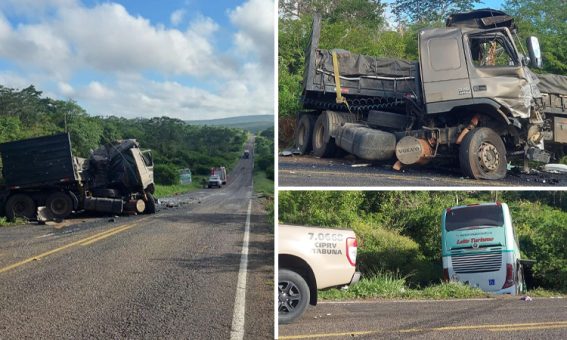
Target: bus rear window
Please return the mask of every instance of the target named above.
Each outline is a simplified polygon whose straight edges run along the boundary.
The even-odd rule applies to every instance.
[[[501,206],[493,205],[488,205],[486,206],[475,206],[456,209],[448,211],[446,215],[445,225],[446,231],[452,231],[465,228],[470,229],[475,229],[475,227],[481,228],[486,227],[503,226],[504,222],[503,210]]]

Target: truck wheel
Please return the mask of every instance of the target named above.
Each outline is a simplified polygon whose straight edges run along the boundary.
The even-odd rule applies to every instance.
[[[329,124],[327,115],[327,111],[320,115],[315,122],[312,141],[313,154],[318,157],[325,158],[333,156],[335,153],[337,148],[334,139],[330,137],[329,128]]]
[[[31,219],[35,218],[37,210],[37,206],[31,197],[25,194],[15,194],[8,199],[6,203],[6,216],[8,220],[13,222],[18,217],[23,217],[27,219]]]
[[[146,214],[155,214],[156,212],[156,203],[155,199],[151,193],[150,192],[146,192],[147,201],[146,202],[146,206],[144,212]]]
[[[485,179],[492,180],[503,179],[506,175],[507,167],[506,150],[503,142],[499,135],[490,128],[483,127],[471,130],[465,137],[460,146],[459,154],[459,158],[461,170],[465,176],[476,179]]]
[[[311,114],[303,114],[299,119],[295,133],[295,146],[300,150],[301,154],[305,154],[309,153],[312,149],[312,142],[314,126],[316,121],[317,117]]]
[[[279,270],[278,287],[279,294],[278,301],[278,322],[282,324],[290,323],[301,316],[305,311],[310,300],[310,292],[309,287],[303,277],[297,273],[286,269]]]
[[[62,219],[66,218],[72,213],[73,209],[73,201],[71,197],[67,194],[62,192],[54,192],[47,197],[46,202],[46,206],[47,208],[55,218]]]

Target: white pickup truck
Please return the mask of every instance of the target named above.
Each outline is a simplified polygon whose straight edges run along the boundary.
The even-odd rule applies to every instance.
[[[309,304],[317,305],[317,291],[323,289],[354,284],[360,279],[360,273],[356,271],[357,240],[355,234],[352,230],[309,227],[286,225],[279,225],[278,238],[278,259],[279,263],[278,280],[278,322],[283,324],[290,323],[302,315]]]

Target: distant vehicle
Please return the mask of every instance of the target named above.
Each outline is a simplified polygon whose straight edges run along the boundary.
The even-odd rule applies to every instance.
[[[446,209],[443,214],[442,223],[442,251],[444,279],[463,282],[491,293],[516,295],[522,293],[525,289],[523,266],[521,262],[518,241],[513,229],[511,215],[506,203],[487,203],[464,206],[459,206]]]
[[[225,167],[221,166],[222,167],[211,168],[211,175],[218,175],[221,180],[223,185],[225,185],[227,182],[227,172]]]
[[[245,159],[249,159],[250,155],[250,152],[247,148],[244,152],[243,157]]]
[[[221,188],[222,186],[222,181],[218,175],[212,175],[209,177],[208,184],[208,188],[216,187]]]
[[[181,169],[180,172],[180,177],[179,184],[191,184],[192,182],[192,175],[191,170],[186,168],[187,169]]]
[[[317,305],[317,290],[334,287],[355,284],[360,278],[360,273],[356,271],[357,242],[356,235],[352,230],[280,225],[278,236],[278,249],[279,269],[278,288],[279,292],[278,307],[278,322],[283,324],[290,323],[301,316],[309,304]]]
[[[74,211],[85,210],[118,214],[127,211],[139,213],[155,213],[156,207],[154,198],[153,161],[149,150],[142,151],[136,141],[132,139],[113,142],[101,147],[93,152],[87,160],[73,156],[70,135],[66,133],[16,141],[0,144],[0,151],[2,159],[4,184],[0,189],[0,208],[7,218],[12,221],[18,217],[33,219],[37,217],[38,207],[45,206],[49,217],[56,219],[64,219]]]

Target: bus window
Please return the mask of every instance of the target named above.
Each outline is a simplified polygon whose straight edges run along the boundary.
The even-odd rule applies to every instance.
[[[497,205],[481,205],[477,206],[473,206],[447,211],[445,226],[447,231],[453,231],[463,229],[476,229],[488,227],[500,227],[504,225],[504,218],[502,208]]]

